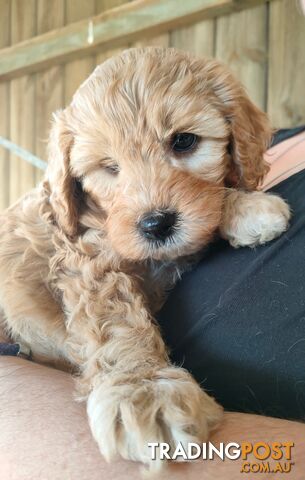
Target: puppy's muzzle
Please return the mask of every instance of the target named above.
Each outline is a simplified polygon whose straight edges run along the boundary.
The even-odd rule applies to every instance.
[[[139,229],[142,235],[146,238],[150,240],[159,241],[164,241],[173,234],[175,227],[177,223],[177,213],[172,211],[162,211],[158,210],[158,211],[149,212],[142,217],[138,224]]]

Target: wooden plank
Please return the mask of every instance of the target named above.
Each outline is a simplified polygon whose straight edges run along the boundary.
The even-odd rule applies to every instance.
[[[10,138],[13,142],[30,151],[34,150],[34,131],[33,124],[34,120],[35,80],[33,75],[28,75],[21,78],[13,79],[11,83],[10,94]],[[31,37],[36,34],[35,15],[35,0],[29,0],[25,2],[22,0],[12,0],[11,25],[11,36],[12,44]],[[35,168],[31,165],[18,157],[10,154],[10,203],[14,202],[22,195],[33,187],[35,182]]]
[[[121,6],[125,4],[130,2],[132,0],[96,0],[96,5],[95,12],[97,15],[104,12]]]
[[[268,112],[274,127],[291,127],[305,123],[305,97],[304,92],[305,70],[305,18],[298,7],[297,2],[291,2],[291,0],[275,0],[270,6],[269,26],[270,30],[269,45],[268,99]]]
[[[3,211],[9,204],[9,152],[1,146],[0,148],[0,211]],[[1,107],[0,124],[0,135],[8,139],[10,135],[10,127],[9,123],[10,107],[9,95],[10,87],[9,82],[0,83],[0,103]],[[0,48],[8,46],[10,42],[10,0],[0,0],[0,7],[2,23],[2,27],[0,30]]]
[[[109,45],[106,51],[103,45],[99,46],[96,51],[95,62],[97,66],[102,63],[109,58],[116,55],[125,48],[128,48],[128,44],[124,45],[121,45],[117,48],[113,48]],[[120,7],[125,4],[129,2],[129,0],[96,0],[96,14],[104,13],[114,8]]]
[[[140,47],[157,46],[167,47],[170,46],[170,32],[167,32],[160,35],[154,36],[149,36],[149,32],[145,35],[139,40],[130,44],[129,46],[132,47],[138,48]]]
[[[63,66],[55,66],[43,72],[36,74],[36,100],[35,104],[36,108],[35,116],[36,120],[36,140],[35,151],[37,156],[44,160],[47,160],[46,149],[47,141],[49,133],[52,112],[63,106],[64,100],[64,85]],[[65,3],[61,0],[38,0],[37,9],[37,22],[38,34],[42,34],[47,31],[64,26]],[[42,171],[36,169],[36,182],[40,181],[43,175]]]
[[[216,19],[216,57],[226,63],[245,86],[252,100],[261,108],[265,109],[266,89],[267,49],[267,37],[266,33],[267,13],[267,5],[262,5],[257,7]]]
[[[93,56],[87,56],[86,58],[78,59],[71,62],[65,65],[64,101],[64,105],[67,105],[71,100],[73,95],[79,86],[88,76],[92,72],[95,63]],[[66,23],[69,24],[94,15],[95,11],[95,0],[66,0]]]
[[[159,35],[173,29],[179,28],[198,21],[245,8],[255,4],[261,4],[268,0],[175,0],[173,9],[173,0],[135,0],[127,4],[92,18],[91,21],[83,20],[34,38],[29,41],[1,51],[0,79],[11,77],[29,71],[34,71],[56,63],[62,63],[73,56],[77,58],[101,47],[105,49],[121,46],[149,35]],[[58,13],[49,8],[48,13],[50,17]]]
[[[173,47],[190,52],[198,56],[206,56],[210,57],[213,56],[214,50],[214,32],[215,20],[213,19],[211,20],[206,20],[198,23],[192,26],[186,27],[172,32],[170,36],[170,45]]]
[[[149,37],[145,37],[139,41],[135,42],[130,45],[130,47],[138,47],[159,46],[166,47],[170,46],[170,34],[169,32],[157,36]]]

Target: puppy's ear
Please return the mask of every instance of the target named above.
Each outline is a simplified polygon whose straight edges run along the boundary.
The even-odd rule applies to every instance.
[[[230,156],[230,162],[227,177],[227,185],[248,190],[254,190],[261,183],[269,168],[263,157],[263,155],[269,146],[271,138],[271,130],[267,115],[254,105],[239,82],[233,76],[223,65],[214,63],[210,73],[210,84],[219,102],[219,107],[223,112],[230,126],[230,142],[228,152]]]
[[[57,111],[53,116],[53,124],[51,130],[48,148],[49,152],[48,166],[46,175],[51,189],[50,201],[54,212],[55,218],[60,228],[69,236],[73,236],[77,233],[77,229],[81,195],[79,182],[71,175],[70,160],[70,154],[73,143],[73,135],[68,126],[67,115],[67,110],[62,111]]]

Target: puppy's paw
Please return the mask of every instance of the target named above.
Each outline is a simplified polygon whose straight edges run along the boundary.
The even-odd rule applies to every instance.
[[[87,410],[93,434],[104,457],[109,460],[119,454],[124,458],[139,461],[149,466],[150,470],[158,470],[167,464],[164,460],[152,459],[152,451],[148,444],[149,442],[168,443],[171,448],[170,452],[172,455],[179,442],[184,446],[191,442],[203,442],[207,440],[210,431],[218,425],[222,417],[222,408],[200,388],[188,372],[179,368],[169,367],[160,370],[150,379],[139,379],[134,383],[126,383],[126,378],[123,382],[114,381],[104,382],[92,391],[89,397]]]
[[[253,247],[270,241],[281,235],[288,228],[289,220],[291,215],[289,207],[285,201],[276,195],[260,192],[251,192],[233,191],[228,194],[225,205],[222,222],[220,229],[221,236],[229,241],[234,248],[245,246]]]

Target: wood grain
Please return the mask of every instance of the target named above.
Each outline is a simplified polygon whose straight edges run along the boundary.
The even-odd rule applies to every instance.
[[[0,211],[3,211],[9,204],[9,192],[10,156],[8,151],[2,147],[0,147]],[[10,127],[9,123],[10,111],[10,87],[9,82],[2,82],[0,85],[0,107],[1,111],[0,118],[0,135],[6,138],[10,138]],[[8,46],[10,42],[10,0],[0,0],[0,9],[2,20],[2,27],[0,30],[0,48]]]
[[[131,43],[130,46],[133,47],[142,47],[157,46],[168,47],[170,44],[170,32],[159,35],[150,37],[150,36],[144,38],[136,42]]]
[[[86,20],[70,24],[63,28],[54,29],[45,35],[41,35],[28,41],[1,51],[0,78],[6,78],[18,75],[27,71],[35,71],[50,65],[61,63],[72,57],[77,58],[101,47],[105,49],[114,48],[139,40],[146,36],[158,36],[170,30],[179,28],[201,20],[245,8],[257,4],[261,4],[268,0],[176,0],[135,0],[119,7],[93,17],[90,21]],[[50,0],[48,12],[50,24],[53,17],[58,15],[60,11],[60,6],[53,11],[53,0]],[[38,5],[47,0],[38,0]],[[64,3],[60,0],[61,6]]]
[[[226,63],[245,86],[252,100],[259,106],[264,109],[266,108],[266,101],[265,97],[266,87],[267,47],[266,22],[267,22],[267,9],[266,4],[240,12],[234,13],[224,17],[218,18],[216,22],[216,48],[215,53],[217,58]]]
[[[214,50],[214,30],[215,20],[206,20],[198,23],[192,26],[186,27],[172,32],[170,38],[170,45],[176,48],[187,51],[191,52],[196,55],[201,56],[206,56],[210,57],[213,56]]]
[[[42,72],[36,74],[36,92],[35,113],[36,123],[35,127],[36,149],[36,155],[45,161],[47,159],[46,148],[51,121],[52,113],[63,106],[64,102],[64,70],[62,66],[55,66]],[[64,2],[61,0],[38,0],[37,19],[37,31],[39,35],[42,33],[64,26]],[[36,169],[36,182],[40,181],[44,173]]]
[[[95,12],[97,15],[104,12],[121,6],[125,4],[130,2],[132,0],[96,0],[95,4],[96,2]]]
[[[270,34],[269,41],[269,63],[268,86],[268,112],[274,127],[291,127],[305,123],[305,96],[304,92],[305,78],[305,16],[302,15],[300,8],[297,8],[297,3],[290,0],[276,0],[270,4],[269,30]]]
[[[75,60],[66,64],[64,74],[65,77],[64,82],[64,105],[67,105],[71,100],[73,95],[82,82],[87,78],[92,71],[95,64],[93,56],[90,55],[82,59]],[[95,0],[66,0],[66,23],[70,24],[79,20],[93,16],[95,12]]]
[[[122,45],[118,48],[111,48],[110,44],[106,50],[102,45],[96,49],[95,64],[98,65],[102,63],[109,58],[117,54],[122,50],[129,47],[127,43],[126,45]],[[128,0],[96,0],[96,15],[102,14],[114,8],[120,7],[130,2]]]
[[[35,79],[33,75],[26,75],[21,78],[13,79],[11,83],[10,94],[10,139],[17,144],[30,151],[33,151],[34,146],[35,90]],[[11,4],[11,37],[12,43],[17,43],[31,37],[36,34],[35,13],[35,0],[29,0],[25,2],[22,0],[13,0]],[[18,157],[10,154],[10,203],[12,203],[34,186],[35,182],[35,168],[31,165]]]

